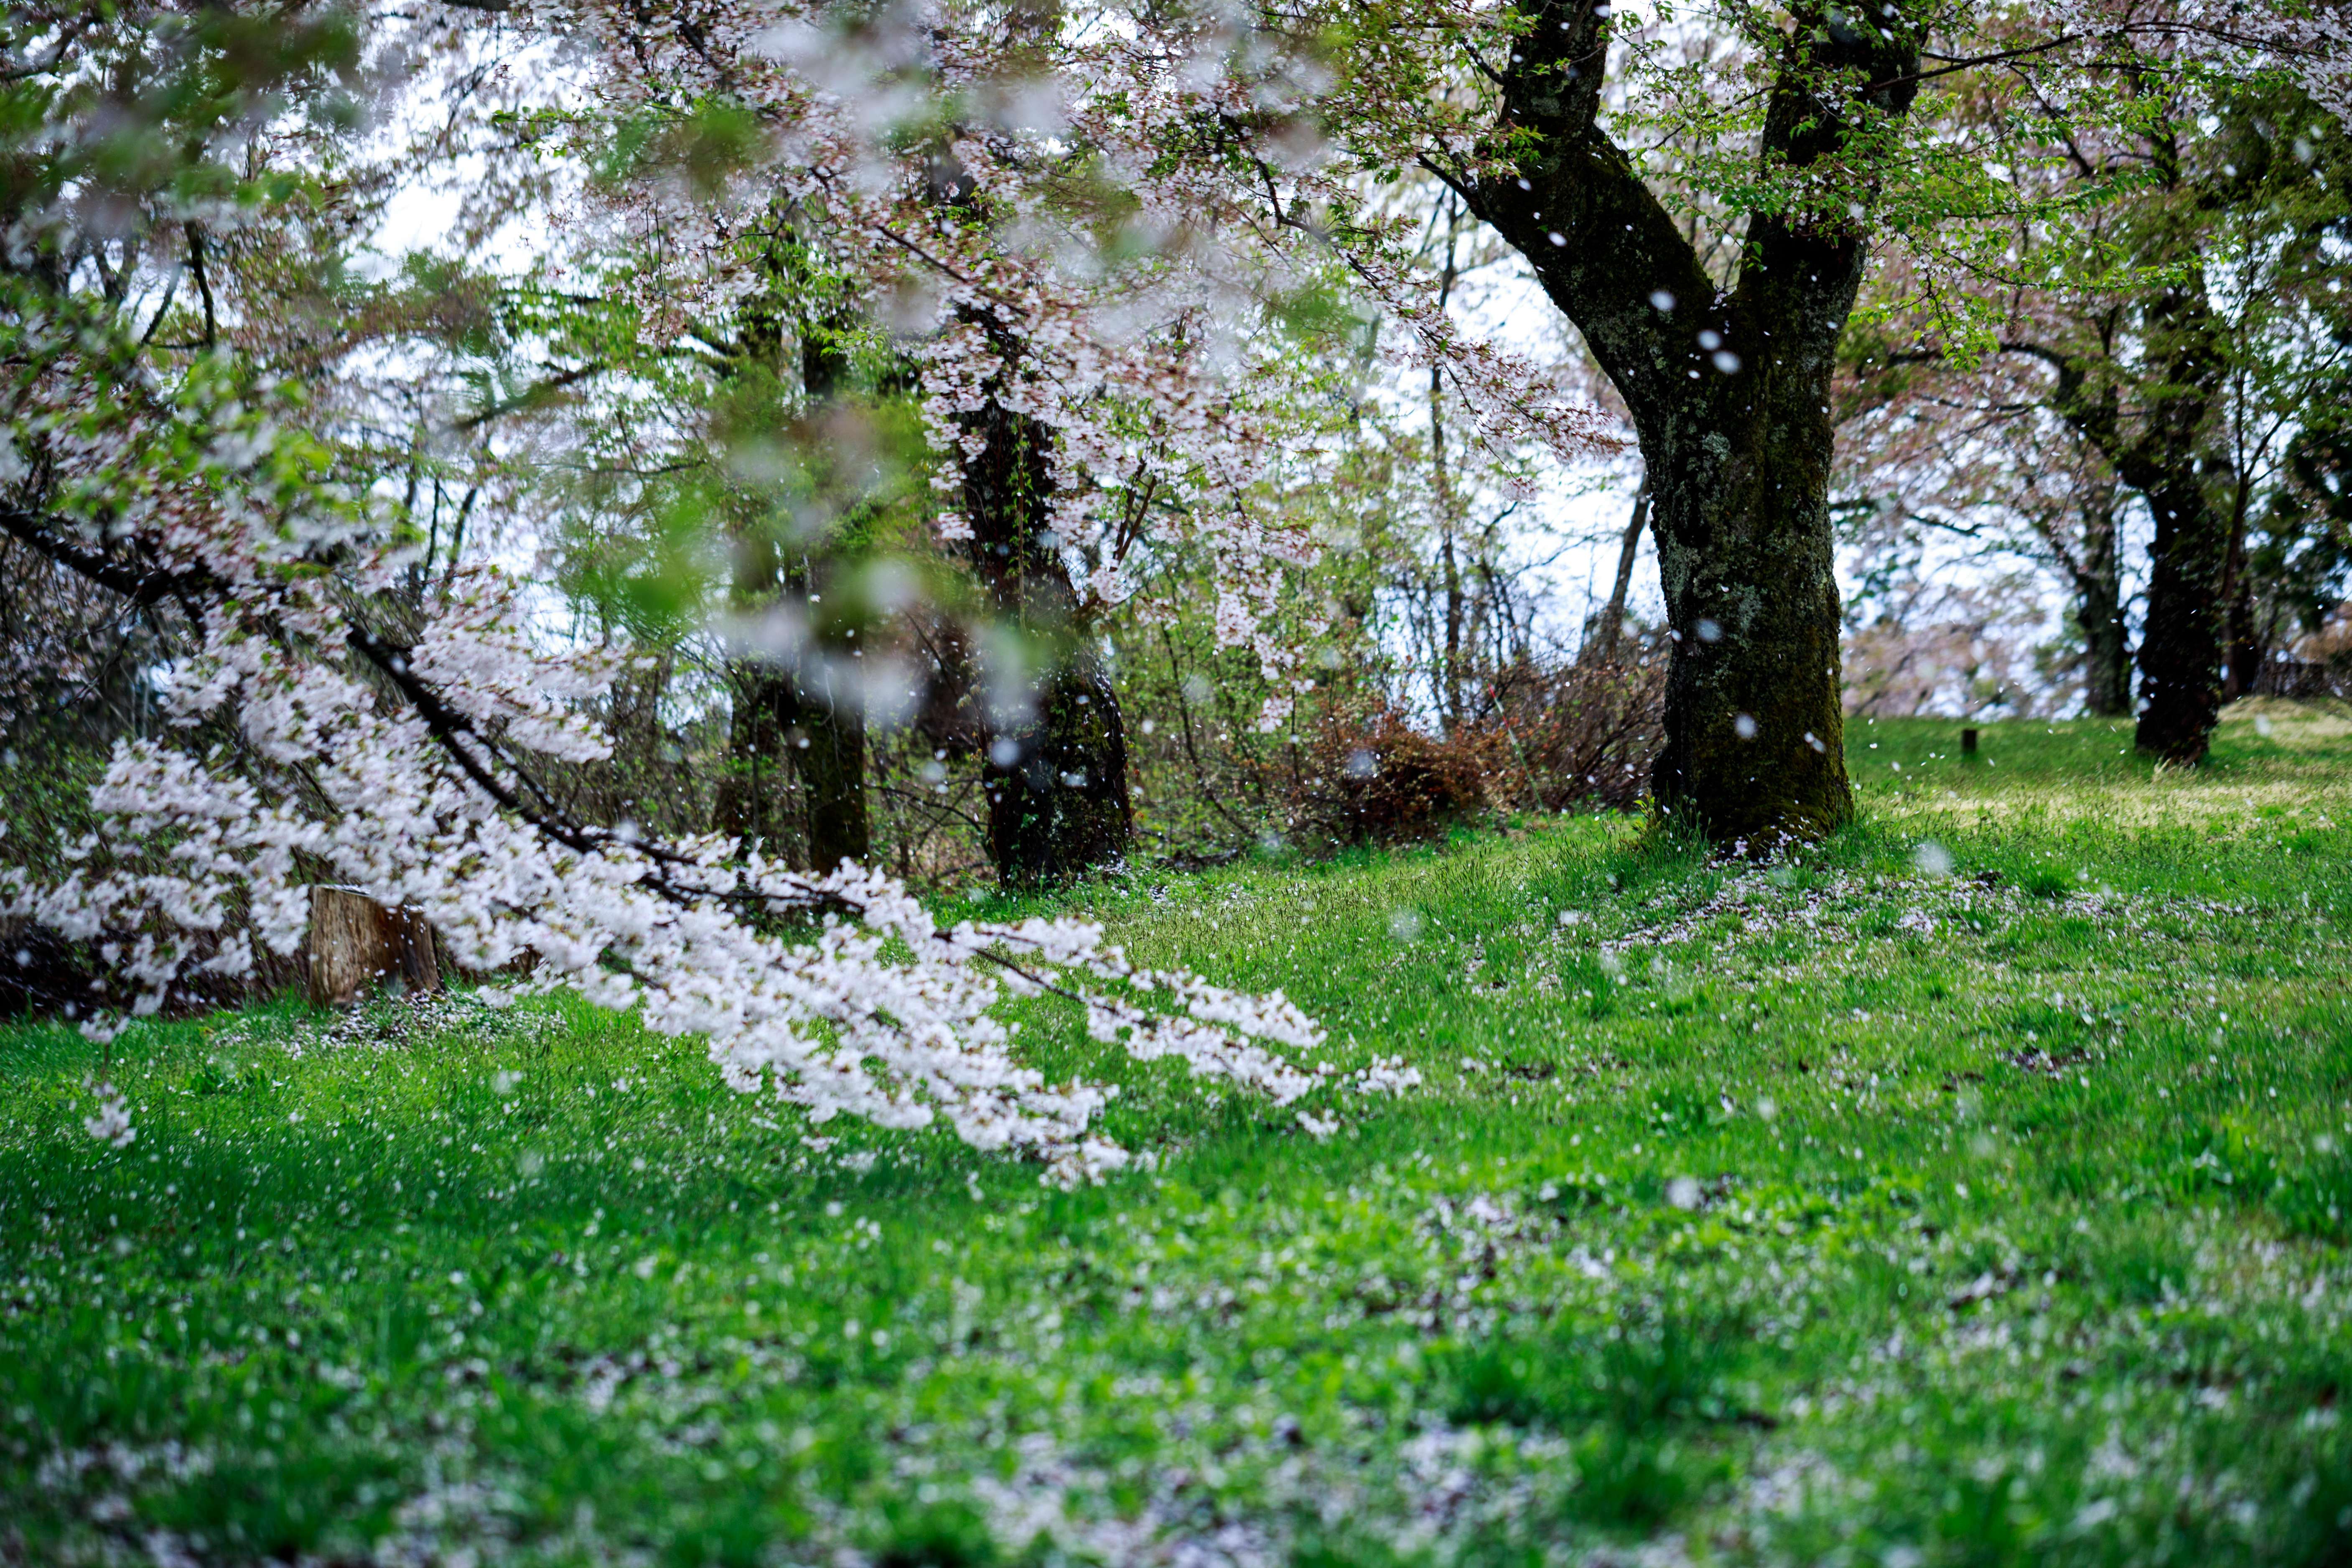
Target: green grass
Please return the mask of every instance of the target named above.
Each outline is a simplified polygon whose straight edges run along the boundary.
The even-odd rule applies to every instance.
[[[0,1037],[0,1562],[836,1563],[1292,1563],[1743,1562],[1887,1563],[2342,1563],[2352,1557],[2350,1240],[2352,1237],[2352,730],[2336,712],[2235,712],[2206,772],[2154,773],[2112,724],[1997,725],[1968,763],[1949,724],[1856,726],[1863,824],[1781,867],[1722,865],[1609,818],[1559,819],[1400,856],[1139,879],[1078,897],[1142,957],[1294,994],[1328,1023],[1339,1068],[1402,1056],[1426,1081],[1402,1096],[1339,1096],[1328,1142],[1259,1102],[1106,1058],[1067,1015],[1041,1005],[1024,1035],[1053,1067],[1118,1079],[1111,1131],[1155,1166],[1072,1194],[936,1137],[802,1124],[767,1100],[726,1092],[697,1050],[553,1003],[517,1015],[383,1003],[338,1020],[284,1006],[131,1031],[117,1047],[139,1139],[117,1152],[80,1133],[95,1051],[55,1027]]]

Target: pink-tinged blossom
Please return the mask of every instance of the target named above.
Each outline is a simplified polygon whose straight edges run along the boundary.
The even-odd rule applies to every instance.
[[[338,613],[317,578],[278,578],[250,554],[236,578],[194,576],[189,591],[210,596],[206,640],[168,687],[173,717],[228,727],[267,764],[260,779],[161,739],[121,742],[90,799],[102,826],[68,875],[42,886],[14,871],[0,888],[0,911],[104,944],[100,954],[135,991],[130,1012],[151,1013],[197,975],[245,973],[263,948],[286,955],[300,948],[315,869],[387,904],[422,910],[465,966],[488,970],[533,954],[532,973],[499,989],[504,998],[568,987],[601,1006],[634,1010],[656,1034],[699,1037],[729,1085],[803,1107],[815,1123],[844,1114],[903,1130],[942,1122],[973,1148],[1033,1155],[1063,1182],[1098,1177],[1128,1156],[1093,1131],[1111,1090],[1078,1081],[1055,1084],[1023,1061],[1002,1003],[1048,991],[1078,1000],[1093,1032],[1144,1061],[1170,1058],[1288,1105],[1318,1084],[1291,1059],[1321,1045],[1319,1026],[1282,996],[1236,994],[1181,972],[1138,973],[1097,924],[1072,919],[942,926],[904,886],[854,865],[817,877],[738,852],[723,836],[665,845],[568,819],[537,793],[533,758],[583,754],[572,705],[603,695],[614,671],[603,654],[544,651],[519,634],[511,585],[487,573],[404,645],[367,635],[296,641],[283,627],[329,626]],[[120,1098],[110,1089],[89,1130],[118,1145],[131,1135]],[[750,917],[793,912],[815,922],[793,939],[764,933]],[[347,647],[384,679],[362,683],[329,654]],[[92,1037],[110,1037],[118,1017],[86,1020]]]
[[[101,1083],[98,1089],[99,1100],[96,1113],[84,1120],[83,1125],[89,1136],[119,1150],[129,1147],[135,1140],[136,1133],[120,1089],[110,1083]]]

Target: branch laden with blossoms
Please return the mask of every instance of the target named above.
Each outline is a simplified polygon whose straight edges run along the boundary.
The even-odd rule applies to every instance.
[[[203,641],[166,681],[169,724],[229,726],[262,764],[244,769],[152,739],[121,742],[92,798],[105,826],[74,873],[44,887],[17,875],[0,889],[0,910],[98,944],[137,993],[129,1012],[152,1014],[193,979],[247,973],[265,952],[291,955],[303,943],[311,880],[336,880],[425,914],[464,967],[495,971],[530,954],[536,967],[492,996],[568,988],[668,1036],[700,1036],[731,1087],[769,1089],[821,1121],[844,1113],[898,1129],[944,1121],[972,1147],[1034,1154],[1065,1183],[1117,1170],[1129,1155],[1093,1130],[1113,1090],[1079,1081],[1056,1086],[1020,1059],[1003,1002],[1048,993],[1082,1005],[1090,1035],[1145,1060],[1171,1058],[1288,1105],[1320,1081],[1298,1061],[1323,1043],[1320,1028],[1282,996],[1234,994],[1188,974],[1137,968],[1089,921],[940,922],[897,881],[851,866],[817,877],[737,853],[722,837],[665,845],[568,816],[532,773],[533,757],[582,757],[598,746],[572,707],[602,693],[614,670],[607,657],[542,654],[520,635],[511,584],[495,572],[474,573],[415,639],[398,643],[367,624],[367,595],[250,557],[243,573],[159,550],[142,562],[61,521],[10,509],[0,529],[55,562],[126,596],[168,593],[194,606]],[[110,1141],[129,1132],[117,1096],[97,1119]],[[110,1038],[118,1016],[85,1020],[92,1037]]]

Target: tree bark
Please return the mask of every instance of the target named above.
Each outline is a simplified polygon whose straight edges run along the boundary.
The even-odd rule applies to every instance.
[[[2220,712],[2223,653],[2222,596],[2231,530],[2210,489],[2212,425],[2222,363],[2219,328],[2205,304],[2201,273],[2147,310],[2147,406],[2135,428],[2125,429],[2108,367],[2090,358],[2033,345],[2011,345],[2048,361],[2057,371],[2058,389],[2051,405],[2100,450],[2123,484],[2144,498],[2155,521],[2147,606],[2138,658],[2144,704],[2136,729],[2137,748],[2167,762],[2193,766],[2205,757]],[[2115,638],[2122,638],[2118,604]]]
[[[2223,635],[2221,586],[2229,546],[2230,524],[2208,486],[2210,476],[2230,467],[2214,459],[2213,433],[2227,361],[2219,323],[2208,302],[2201,266],[2192,266],[2188,282],[2166,290],[2146,314],[2147,356],[2157,374],[2143,426],[2116,466],[2120,478],[2144,495],[2155,519],[2148,604],[2140,655],[2145,705],[2135,735],[2138,749],[2168,762],[2192,765],[2204,761],[2219,718]]]
[[[430,992],[442,988],[434,932],[419,910],[386,908],[358,889],[318,884],[311,889],[310,917],[305,951],[307,990],[313,1006],[350,1005],[379,981],[397,979],[407,991]]]
[[[1019,634],[1018,646],[1034,663],[1009,702],[1001,696],[988,704],[983,785],[989,801],[989,847],[1002,883],[1016,889],[1060,884],[1125,858],[1132,840],[1127,751],[1118,697],[1091,644],[1051,529],[1052,475],[1049,426],[992,400],[964,419],[981,437],[980,454],[966,463],[963,489],[973,561],[996,612]]]
[[[2203,762],[2220,715],[2222,643],[2220,584],[2227,550],[2226,527],[2207,497],[2193,458],[2162,460],[2141,487],[2155,518],[2148,603],[2139,658],[2145,704],[2135,732],[2137,748],[2165,761],[2189,765]]]
[[[1528,258],[1552,300],[1577,325],[1633,413],[1652,487],[1652,516],[1672,639],[1664,748],[1652,784],[1660,813],[1726,844],[1762,852],[1785,839],[1815,837],[1850,818],[1839,674],[1842,607],[1833,579],[1827,491],[1833,437],[1828,408],[1836,343],[1853,304],[1867,255],[1860,222],[1844,212],[1810,217],[1759,211],[1749,217],[1736,287],[1723,294],[1626,154],[1597,127],[1611,10],[1579,0],[1519,0],[1525,26],[1506,74],[1502,132],[1521,133],[1517,169],[1467,184],[1472,208]],[[1841,155],[1856,132],[1906,114],[1916,92],[1916,39],[1802,5],[1767,106],[1761,152],[1768,167],[1796,171]],[[1843,99],[1815,90],[1828,70],[1865,80],[1858,121]]]

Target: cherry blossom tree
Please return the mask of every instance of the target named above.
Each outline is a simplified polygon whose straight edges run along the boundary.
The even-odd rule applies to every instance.
[[[5,323],[13,374],[0,527],[16,546],[132,610],[169,618],[175,646],[156,676],[164,718],[152,735],[121,742],[91,801],[100,823],[57,877],[0,876],[0,909],[95,945],[121,979],[134,1016],[300,945],[310,882],[341,881],[425,916],[466,968],[496,972],[528,953],[536,966],[507,992],[566,986],[665,1033],[700,1037],[737,1088],[766,1087],[818,1120],[845,1112],[901,1128],[941,1121],[976,1147],[1028,1151],[1065,1181],[1115,1168],[1126,1156],[1092,1130],[1108,1090],[1052,1082],[1021,1061],[1004,1001],[1050,990],[1080,1005],[1095,1038],[1257,1089],[1282,1105],[1313,1089],[1319,1030],[1282,998],[1238,995],[1182,973],[1138,970],[1083,921],[946,925],[898,884],[851,865],[817,876],[781,867],[722,837],[667,842],[566,811],[547,771],[596,757],[604,742],[583,714],[610,686],[626,654],[548,644],[519,581],[488,565],[457,570],[423,601],[408,591],[417,553],[395,505],[352,467],[318,399],[282,374],[285,295],[310,299],[316,270],[204,267],[185,192],[213,179],[226,188],[205,223],[290,224],[315,186],[331,188],[348,147],[320,98],[391,88],[365,80],[377,40],[340,31],[346,20],[157,9],[89,26],[63,16],[12,37],[22,118],[11,150],[36,176],[13,184]],[[131,1135],[121,1096],[104,1091],[93,1136]],[[200,269],[201,317],[175,305],[170,284]],[[129,99],[93,102],[80,83],[121,83]],[[108,1039],[120,1016],[101,1012],[83,1026]]]
[[[1916,252],[1918,277],[1948,299],[1957,279],[2000,272],[2019,198],[1931,104],[2008,72],[2074,77],[2116,52],[2158,48],[2205,75],[2260,68],[2293,72],[2336,98],[2345,36],[2340,18],[2319,8],[2079,0],[2012,7],[1940,3],[1597,5],[1580,0],[1517,0],[1494,5],[1402,3],[1314,16],[1346,44],[1330,106],[1335,135],[1370,170],[1419,163],[1453,183],[1481,218],[1521,251],[1628,405],[1643,447],[1674,648],[1666,730],[1654,792],[1664,811],[1726,843],[1756,846],[1826,831],[1850,814],[1839,709],[1838,598],[1832,573],[1832,377],[1874,245]],[[2080,98],[2084,111],[2126,119],[2133,110],[2110,95]]]
[[[1052,881],[1124,854],[1129,816],[1122,717],[1094,645],[1100,617],[1135,590],[1138,555],[1177,542],[1216,563],[1217,629],[1224,646],[1252,648],[1277,693],[1258,720],[1271,731],[1305,682],[1270,622],[1280,575],[1312,564],[1316,544],[1255,483],[1276,452],[1297,452],[1278,392],[1318,323],[1381,314],[1399,356],[1443,368],[1488,429],[1580,449],[1600,426],[1526,359],[1464,340],[1376,226],[1349,223],[1351,193],[1321,159],[1313,106],[1319,66],[1239,16],[1116,5],[966,14],[681,5],[649,31],[641,9],[543,13],[593,32],[593,104],[564,119],[582,149],[625,123],[640,153],[612,211],[660,242],[661,263],[642,274],[648,333],[729,316],[751,286],[745,257],[787,228],[843,283],[841,303],[905,367],[941,456],[938,541],[966,562],[1008,636],[980,637],[982,737],[994,856],[1008,882]]]
[[[595,761],[606,742],[584,716],[629,668],[626,647],[566,647],[543,637],[528,584],[488,565],[444,566],[424,595],[406,509],[351,437],[352,399],[414,376],[418,314],[340,315],[334,279],[368,215],[302,228],[303,215],[365,173],[377,219],[398,176],[445,162],[361,153],[420,53],[465,71],[487,30],[567,46],[503,103],[489,181],[514,182],[513,163],[604,142],[606,178],[536,189],[557,263],[597,249],[622,223],[652,243],[628,282],[635,348],[691,346],[709,322],[742,318],[761,252],[786,227],[813,245],[915,385],[942,465],[938,530],[1066,621],[1042,688],[1087,696],[1083,609],[1118,599],[1128,562],[1167,525],[1219,561],[1219,636],[1285,668],[1262,611],[1279,568],[1312,558],[1307,539],[1254,501],[1281,404],[1252,384],[1287,351],[1261,328],[1305,298],[1345,292],[1396,321],[1399,353],[1444,369],[1477,418],[1575,447],[1593,426],[1512,355],[1462,339],[1369,231],[1325,221],[1344,197],[1300,133],[1304,57],[1261,51],[1230,19],[1106,11],[1040,26],[1018,18],[730,8],[349,14],[158,6],[114,13],[104,29],[61,12],[12,33],[16,155],[35,176],[10,187],[12,415],[0,527],[21,551],[173,628],[158,732],[121,742],[91,802],[100,824],[59,875],[5,874],[5,910],[97,946],[142,1015],[299,943],[309,884],[325,878],[421,913],[470,970],[536,964],[507,991],[567,986],[666,1033],[699,1036],[738,1088],[765,1086],[819,1118],[847,1112],[898,1127],[943,1121],[975,1146],[1030,1150],[1064,1180],[1112,1169],[1125,1155],[1091,1131],[1108,1091],[1050,1082],[1023,1063],[1002,1003],[1048,989],[1083,1007],[1092,1035],[1292,1100],[1314,1089],[1318,1030],[1286,1002],[1134,968],[1084,921],[944,925],[900,886],[854,865],[800,872],[730,835],[667,839],[568,810],[553,771]],[[489,401],[466,426],[548,407],[602,369],[578,365]],[[208,237],[233,223],[255,237],[307,233],[307,251],[226,270]],[[1069,703],[1034,701],[996,737],[1054,761]],[[1124,780],[1054,767],[1042,791],[1124,789]],[[114,1096],[92,1134],[128,1135]]]
[[[2198,6],[2139,5],[2100,8],[2043,14],[2007,19],[1991,39],[2022,50],[2019,62],[1974,91],[1939,103],[1946,132],[1977,149],[2015,194],[2005,251],[1929,279],[1912,267],[1889,268],[1874,290],[1890,316],[1851,344],[1866,379],[1886,401],[1874,427],[1883,436],[1909,422],[1900,405],[1918,395],[1989,416],[1955,440],[1946,418],[1924,459],[1949,480],[1946,500],[2010,506],[2077,584],[2094,663],[2112,679],[2120,641],[2112,483],[2137,493],[2153,519],[2137,741],[2144,751],[2179,763],[2202,760],[2224,695],[2247,689],[2257,658],[2247,635],[2225,661],[2225,623],[2250,621],[2249,526],[2281,479],[2281,446],[2336,352],[2315,323],[2336,270],[2325,237],[2341,225],[2340,207],[2319,164],[2343,131],[2323,107],[2341,58],[2315,20],[2277,12],[2253,17]],[[2050,500],[2075,489],[2089,502],[2054,527]],[[2093,681],[2095,710],[2131,710],[2105,679]]]

